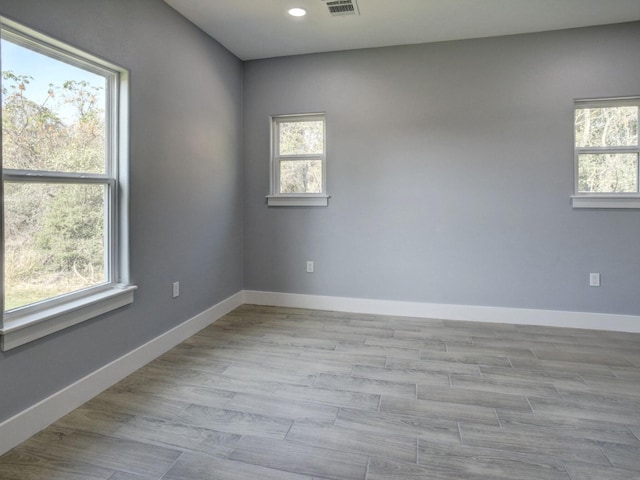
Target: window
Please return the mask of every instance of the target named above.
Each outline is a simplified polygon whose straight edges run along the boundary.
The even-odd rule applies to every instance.
[[[326,192],[326,119],[324,114],[306,114],[304,115],[289,115],[272,117],[271,164],[271,194],[267,197],[269,206],[328,206],[328,196]]]
[[[126,163],[127,151],[125,85],[127,71],[2,18],[0,51],[2,106],[3,238],[3,282],[2,349],[6,350],[132,302],[135,287],[128,285],[126,206]]]
[[[574,130],[575,134],[575,193],[573,200],[573,207],[608,208],[640,208],[639,170],[640,150],[638,127],[640,98],[618,98],[595,100],[579,100],[575,102]]]

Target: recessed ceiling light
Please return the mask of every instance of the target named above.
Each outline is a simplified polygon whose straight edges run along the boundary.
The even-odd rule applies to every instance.
[[[287,11],[292,16],[297,17],[301,17],[306,15],[306,10],[302,8],[293,8]]]

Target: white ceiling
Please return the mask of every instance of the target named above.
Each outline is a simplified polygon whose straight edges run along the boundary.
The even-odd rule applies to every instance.
[[[170,5],[218,41],[242,60],[247,60],[299,54],[373,47],[410,44],[526,33],[640,20],[640,0],[357,0],[360,12],[358,16],[330,16],[324,0],[164,0]],[[287,14],[287,9],[300,6],[308,11],[307,17],[293,18]]]

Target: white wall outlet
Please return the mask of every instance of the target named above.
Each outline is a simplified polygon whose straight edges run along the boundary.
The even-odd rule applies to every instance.
[[[601,285],[601,280],[600,273],[590,273],[589,276],[589,286],[594,287],[600,287]]]
[[[314,262],[312,261],[307,261],[306,264],[306,272],[309,273],[314,273]]]
[[[180,286],[179,282],[174,282],[173,285],[173,298],[175,298],[179,296],[180,292]]]

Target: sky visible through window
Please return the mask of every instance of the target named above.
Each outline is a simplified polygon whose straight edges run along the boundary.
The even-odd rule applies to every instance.
[[[105,85],[105,76],[98,75],[67,63],[63,63],[60,59],[54,59],[43,54],[29,49],[2,38],[0,45],[2,72],[9,71],[18,76],[24,75],[31,77],[23,93],[28,99],[40,104],[47,100],[49,88],[62,88],[64,82],[71,80],[88,82],[91,86],[99,88],[97,92],[99,105],[104,105]],[[59,118],[66,122],[72,114],[73,108],[60,103],[56,109]]]

